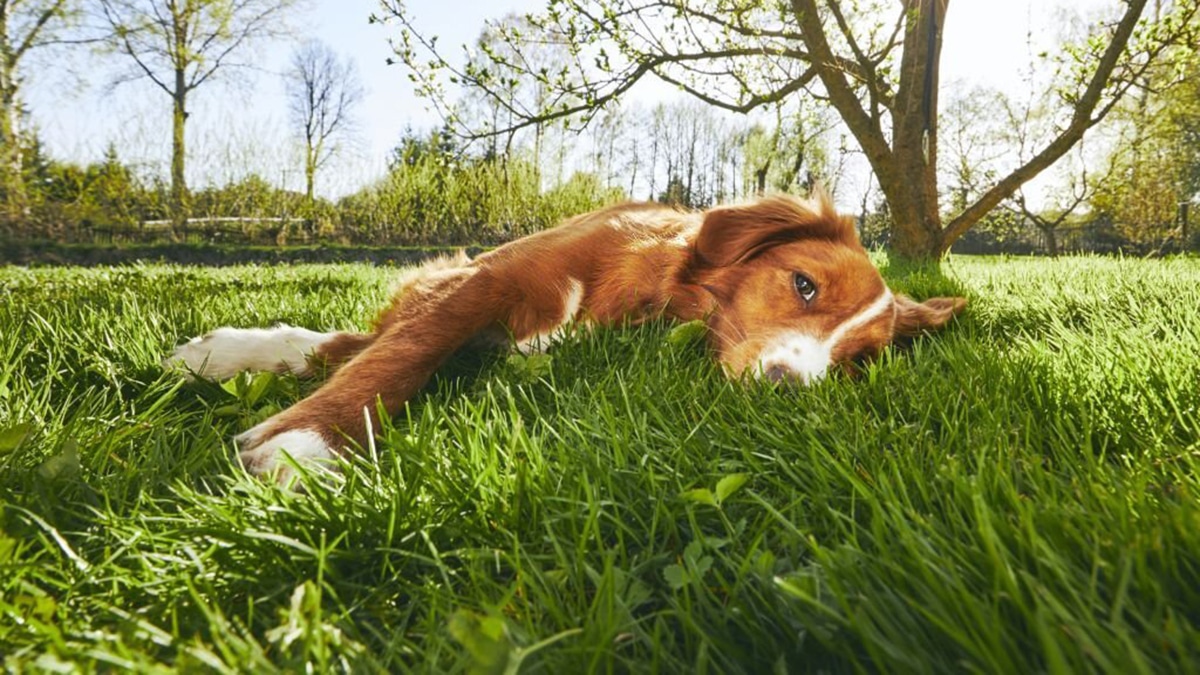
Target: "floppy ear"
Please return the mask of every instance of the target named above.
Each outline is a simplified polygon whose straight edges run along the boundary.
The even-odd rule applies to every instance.
[[[902,294],[896,294],[895,299],[896,310],[895,335],[905,337],[912,337],[924,332],[941,328],[952,318],[965,308],[967,300],[961,297],[938,297],[929,299],[923,302],[917,302]]]
[[[743,260],[765,247],[785,241],[811,236],[833,239],[847,236],[856,237],[852,223],[837,214],[831,201],[824,193],[816,193],[814,201],[803,201],[783,194],[765,197],[748,204],[716,207],[707,211],[695,244],[695,252],[703,263],[713,267],[727,266]]]

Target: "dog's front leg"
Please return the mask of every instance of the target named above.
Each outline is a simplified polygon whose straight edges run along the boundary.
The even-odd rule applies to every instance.
[[[280,324],[268,329],[223,327],[181,345],[162,362],[165,369],[184,373],[188,377],[197,376],[214,380],[224,380],[244,371],[289,373],[303,377],[313,376],[339,366],[367,347],[374,339],[374,335],[343,332],[320,332]]]
[[[503,322],[512,300],[505,287],[486,272],[470,266],[442,274],[419,289],[408,292],[395,304],[374,343],[340,368],[329,381],[309,397],[237,437],[242,464],[253,474],[271,474],[282,483],[288,482],[294,472],[282,457],[284,451],[299,463],[318,464],[331,460],[348,439],[364,445],[371,428],[378,428],[379,402],[390,416],[396,414],[448,357],[479,333]]]

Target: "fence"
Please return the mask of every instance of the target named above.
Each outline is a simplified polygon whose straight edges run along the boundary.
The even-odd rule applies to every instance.
[[[970,230],[950,248],[954,253],[975,254],[1051,255],[1056,249],[1058,254],[1086,253],[1139,255],[1163,255],[1175,253],[1200,251],[1200,233],[1181,224],[1173,228],[1164,228],[1152,234],[1144,234],[1136,240],[1126,236],[1110,221],[1098,220],[1088,223],[1058,227],[1051,233],[1041,231],[1031,225],[1027,225],[1014,232],[1010,230],[1000,234],[984,229]]]

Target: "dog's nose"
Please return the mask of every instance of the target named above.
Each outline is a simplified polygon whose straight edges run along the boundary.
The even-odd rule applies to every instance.
[[[767,379],[773,382],[780,382],[789,378],[790,374],[788,369],[781,365],[777,364],[769,366],[765,371],[764,374]]]
[[[823,376],[823,372],[815,377],[809,375],[801,371],[797,371],[782,364],[777,363],[765,366],[761,372],[763,377],[772,382],[794,384],[806,386],[819,379]]]

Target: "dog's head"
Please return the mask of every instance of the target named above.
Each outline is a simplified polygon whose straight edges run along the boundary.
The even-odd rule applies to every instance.
[[[793,380],[809,384],[825,376],[830,369],[872,359],[891,341],[941,327],[966,306],[965,298],[934,298],[921,303],[891,292],[861,246],[851,220],[838,215],[829,199],[822,194],[809,202],[778,194],[744,205],[718,207],[707,211],[692,249],[691,273],[693,282],[711,297],[708,323],[713,347],[726,370],[735,375],[745,373],[774,380]]]

